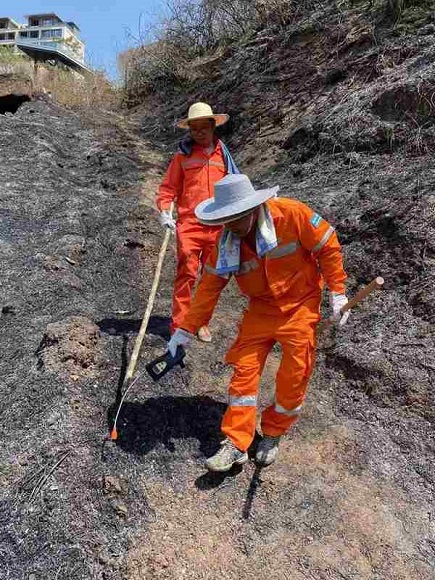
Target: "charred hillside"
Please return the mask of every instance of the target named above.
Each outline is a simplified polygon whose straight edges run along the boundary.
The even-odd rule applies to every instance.
[[[434,23],[431,2],[300,2],[296,11],[284,0],[265,2],[228,1],[225,5],[260,7],[255,21],[233,37],[187,53],[177,47],[176,68],[161,67],[160,42],[135,56],[135,65],[147,66],[126,90],[128,110],[108,112],[104,105],[68,109],[48,97],[22,102],[16,110],[0,114],[1,163],[0,168],[0,411],[2,442],[0,454],[0,567],[9,580],[182,580],[285,580],[389,580],[432,579],[435,567],[434,505],[435,333],[435,171],[433,165],[435,114]],[[163,234],[152,205],[156,187],[179,136],[173,130],[173,120],[184,115],[190,102],[201,99],[232,116],[224,136],[241,167],[260,185],[280,185],[280,194],[307,202],[336,227],[344,250],[349,295],[379,274],[385,278],[385,288],[355,309],[344,331],[319,335],[316,368],[302,419],[280,446],[280,461],[259,473],[251,462],[223,477],[206,475],[203,460],[219,447],[219,424],[227,401],[226,388],[232,370],[221,362],[235,336],[244,301],[233,286],[228,286],[212,321],[213,345],[196,344],[188,352],[187,366],[154,383],[146,375],[145,364],[165,350],[175,265],[174,246],[171,242],[138,366],[139,378],[119,417],[117,443],[106,441],[121,395],[122,380],[150,291]],[[261,407],[271,400],[279,358],[278,347],[271,354],[262,382]]]
[[[386,291],[381,300],[388,313],[377,317],[377,336],[383,347],[376,351],[385,373],[380,381],[378,370],[372,376],[365,349],[358,346],[355,360],[348,360],[347,380],[381,404],[400,406],[405,412],[434,417],[433,367],[428,361],[434,354],[433,336],[435,288],[435,208],[433,163],[435,120],[434,12],[430,3],[407,2],[400,11],[390,10],[386,3],[346,3],[325,2],[293,11],[287,22],[267,22],[246,33],[244,38],[192,60],[182,82],[167,86],[154,70],[155,93],[149,87],[133,114],[141,118],[144,108],[154,113],[142,119],[142,132],[149,136],[155,135],[155,126],[166,127],[166,145],[173,149],[176,137],[171,127],[173,120],[183,115],[189,102],[203,100],[211,102],[216,110],[230,112],[231,122],[222,135],[230,143],[243,170],[264,184],[280,184],[282,195],[294,197],[308,203],[335,225],[345,250],[350,292],[377,275],[386,277]],[[338,358],[332,352],[328,358],[330,366],[351,354],[350,341]],[[357,332],[350,339],[360,341]]]

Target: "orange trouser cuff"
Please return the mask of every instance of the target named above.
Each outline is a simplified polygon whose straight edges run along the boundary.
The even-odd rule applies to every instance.
[[[228,437],[239,450],[246,451],[249,447],[252,441],[251,433],[253,424],[255,430],[256,412],[256,406],[252,407],[233,407],[229,406],[224,416],[222,423],[222,431],[226,437]]]
[[[263,412],[261,420],[261,426],[263,434],[275,437],[283,435],[287,432],[292,425],[296,423],[299,417],[295,416],[290,417],[276,412],[274,405],[272,405]]]

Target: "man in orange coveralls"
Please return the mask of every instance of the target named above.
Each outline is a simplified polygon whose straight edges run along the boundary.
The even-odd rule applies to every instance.
[[[200,267],[204,265],[222,227],[214,225],[201,225],[195,216],[194,209],[199,203],[212,197],[214,184],[228,173],[238,173],[237,167],[224,143],[216,138],[214,132],[216,127],[225,123],[230,117],[225,114],[214,114],[210,106],[204,103],[195,103],[189,109],[187,118],[177,122],[178,128],[188,128],[191,134],[180,142],[179,150],[172,160],[161,185],[156,200],[157,207],[160,211],[160,219],[163,226],[176,229],[177,245],[177,271],[174,285],[171,332],[178,328],[189,307],[192,292]],[[211,337],[207,324],[198,329],[198,337],[205,342],[210,342]],[[178,216],[176,224],[172,214],[171,203],[176,204]]]
[[[277,458],[279,441],[301,413],[309,378],[313,370],[316,326],[320,318],[319,310],[324,279],[328,287],[333,320],[343,326],[350,314],[339,311],[347,302],[344,284],[346,277],[343,267],[341,249],[334,228],[306,205],[293,199],[275,198],[278,187],[256,191],[247,176],[239,174],[227,176],[215,184],[215,197],[200,204],[195,212],[201,223],[225,226],[205,268],[205,272],[189,310],[182,323],[169,342],[169,351],[174,356],[179,345],[188,345],[200,326],[208,324],[221,292],[233,274],[242,292],[251,299],[243,317],[237,339],[227,354],[225,361],[235,367],[229,388],[229,403],[222,422],[222,430],[226,437],[219,451],[205,462],[211,471],[227,471],[235,464],[244,464],[248,458],[247,451],[255,436],[257,399],[259,380],[268,354],[277,341],[282,345],[282,360],[277,374],[275,400],[262,414],[261,424],[263,436],[256,450],[256,462],[263,466],[271,464]]]

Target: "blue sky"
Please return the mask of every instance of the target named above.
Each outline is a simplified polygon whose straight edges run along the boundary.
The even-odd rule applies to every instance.
[[[157,22],[162,11],[162,0],[38,0],[1,0],[0,16],[8,16],[21,23],[25,22],[24,16],[28,14],[47,13],[54,12],[62,19],[66,21],[74,21],[81,30],[81,38],[86,44],[86,57],[91,66],[95,68],[104,69],[112,79],[116,79],[116,57],[117,53],[135,44],[135,40],[140,37],[140,28],[144,32],[148,31],[150,26]]]

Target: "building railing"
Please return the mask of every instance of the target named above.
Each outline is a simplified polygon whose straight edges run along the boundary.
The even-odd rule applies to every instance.
[[[84,62],[81,54],[72,50],[65,42],[48,41],[33,39],[20,38],[19,43],[30,47],[35,46],[40,46],[44,48],[54,49],[81,62]]]
[[[27,36],[27,32],[31,32],[28,28],[24,28],[19,30],[5,29],[0,29],[0,35],[9,34],[14,34],[15,38],[13,39],[0,39],[0,42],[6,42],[4,41],[14,42],[15,40],[30,39],[30,41],[37,41],[42,37],[38,36],[37,38]],[[83,42],[77,35],[72,35],[75,41],[82,46],[84,46]],[[31,31],[40,30],[50,30],[50,28],[46,29],[41,29],[37,27],[33,27]],[[23,36],[22,33],[26,33],[26,36]],[[41,39],[44,40],[44,38]]]

